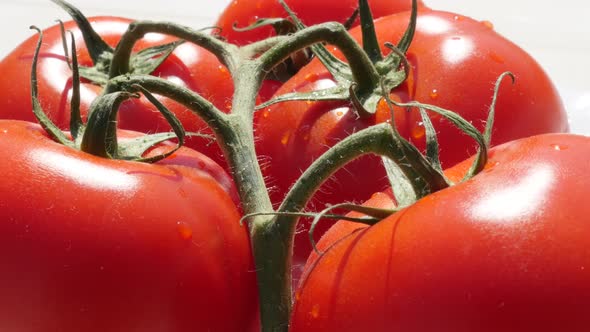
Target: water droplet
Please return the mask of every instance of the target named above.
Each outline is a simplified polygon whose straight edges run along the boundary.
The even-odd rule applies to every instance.
[[[432,89],[432,90],[429,95],[432,100],[433,98],[433,100],[438,98],[439,94],[437,89]]]
[[[563,145],[556,144],[552,144],[551,147],[552,148],[557,151],[560,151],[568,149],[568,147]]]
[[[182,240],[191,240],[192,238],[193,233],[192,229],[189,224],[185,222],[181,221],[177,222],[177,231]]]
[[[484,20],[480,22],[487,28],[490,29],[494,29],[494,26],[492,22],[487,20]]]
[[[504,63],[504,58],[495,52],[491,51],[493,52],[490,52],[489,57],[494,61],[498,63]]]
[[[452,18],[456,21],[459,21],[463,19],[463,17],[458,15],[456,15]]]
[[[7,131],[9,130],[5,129],[1,131],[5,134],[9,132]]]
[[[314,304],[310,313],[313,318],[319,318],[320,308],[319,304]]]
[[[219,65],[218,68],[220,72],[226,74],[228,73],[228,69],[224,66],[223,65]]]
[[[314,73],[310,73],[306,75],[304,79],[309,82],[313,82],[317,81],[319,77],[318,74]]]
[[[411,134],[413,138],[418,139],[423,138],[425,135],[425,126],[424,128],[422,121],[412,128]]]
[[[291,133],[290,132],[286,132],[288,133],[285,133],[281,139],[281,144],[286,146],[289,141]]]
[[[264,110],[262,114],[263,119],[264,118],[268,118],[270,114],[270,112],[267,108],[267,110]]]

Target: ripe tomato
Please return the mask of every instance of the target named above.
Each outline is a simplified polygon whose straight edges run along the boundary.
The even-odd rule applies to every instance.
[[[484,171],[470,180],[428,196],[371,227],[340,221],[329,230],[318,244],[323,256],[311,255],[306,267],[306,276],[298,292],[290,331],[458,331],[586,331],[590,323],[590,288],[587,284],[590,261],[589,241],[590,237],[589,206],[578,199],[589,195],[590,179],[586,173],[590,164],[586,157],[590,152],[590,138],[564,134],[547,134],[510,142],[492,149],[489,161]],[[390,196],[380,192],[365,204],[389,208],[394,204]],[[446,174],[458,180],[470,165],[468,160],[449,170]]]
[[[201,94],[222,110],[227,111],[231,108],[233,89],[232,81],[229,73],[211,53],[190,43],[186,43],[179,46],[152,74],[175,82]],[[69,128],[69,98],[71,94],[72,73],[65,60],[61,34],[59,26],[53,26],[43,31],[43,45],[39,59],[38,70],[40,101],[50,117],[61,128]],[[38,37],[33,36],[21,44],[0,62],[0,70],[6,78],[0,84],[0,118],[36,121],[31,110],[29,81],[31,68],[31,63]],[[143,132],[158,132],[171,130],[166,121],[145,98],[126,101],[119,111],[119,128]],[[106,43],[113,47],[117,44],[131,20],[117,17],[94,17],[89,19],[93,27]],[[159,98],[180,120],[188,131],[195,132],[212,133],[204,122],[185,107],[169,99]],[[187,137],[186,145],[204,153],[219,163],[223,163],[220,148],[208,139],[193,137]],[[65,29],[74,32],[79,64],[85,66],[91,66],[92,62],[81,33],[74,22],[65,22]],[[81,107],[84,116],[90,104],[103,89],[98,85],[84,80],[81,90]],[[149,47],[173,42],[175,38],[150,33],[136,45],[137,51]]]
[[[33,123],[11,120],[0,120],[0,146],[6,154],[1,160],[0,201],[0,272],[2,279],[0,286],[0,331],[241,331],[257,321],[257,301],[256,284],[247,231],[239,223],[239,213],[227,192],[229,180],[221,168],[205,156],[186,148],[181,148],[170,158],[154,164],[104,159],[60,145],[49,139],[40,127]]]
[[[233,0],[221,14],[216,24],[221,30],[220,35],[232,43],[243,45],[264,39],[274,35],[273,29],[269,27],[261,28],[249,31],[237,31],[233,29],[234,24],[240,28],[247,27],[262,18],[287,18],[288,14],[277,0],[259,0],[255,2],[247,0]],[[349,19],[358,5],[358,0],[319,1],[311,0],[291,0],[285,2],[307,26],[330,21],[345,22]],[[371,0],[370,6],[374,18],[388,15],[411,9],[411,0]],[[423,3],[419,0],[419,6],[423,7]]]
[[[568,125],[565,111],[560,98],[551,81],[542,69],[525,51],[493,31],[489,24],[456,14],[431,10],[419,12],[415,37],[406,55],[411,65],[409,76],[405,82],[391,93],[392,98],[403,101],[415,100],[455,111],[480,129],[484,128],[493,93],[494,83],[503,72],[510,71],[516,76],[516,83],[512,85],[507,81],[502,83],[496,107],[496,116],[492,144],[541,133],[567,131]],[[390,120],[389,109],[382,104],[374,115],[359,119],[346,102],[284,102],[259,111],[257,120],[258,152],[267,162],[264,171],[274,189],[272,201],[278,202],[305,168],[328,148],[351,133],[380,122]],[[326,183],[315,197],[315,202],[333,203],[366,200],[374,192],[383,190],[388,184],[380,159],[368,157],[351,163]],[[437,131],[443,166],[449,167],[475,152],[475,143],[442,118],[433,115],[432,120]],[[305,92],[333,86],[335,81],[319,61],[313,61],[280,88],[276,95],[297,91]],[[395,118],[400,133],[421,149],[425,147],[425,130],[418,110],[397,109]],[[409,13],[401,13],[375,20],[379,43],[399,41],[409,21]],[[304,231],[296,242],[296,252],[305,258],[311,247]],[[354,29],[350,32],[358,41],[361,37],[360,29]]]

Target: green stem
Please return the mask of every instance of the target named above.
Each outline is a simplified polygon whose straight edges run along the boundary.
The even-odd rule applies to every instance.
[[[288,193],[278,210],[280,212],[289,212],[302,210],[320,185],[335,172],[351,161],[365,154],[375,154],[388,157],[398,163],[407,177],[414,179],[420,179],[425,178],[408,164],[404,150],[394,140],[391,126],[387,123],[382,123],[360,131],[344,139],[335,145],[318,158],[301,176]],[[414,182],[416,192],[420,190],[427,185],[422,181]],[[295,227],[294,222],[280,222],[285,227]]]
[[[306,28],[295,33],[291,37],[280,42],[260,56],[259,60],[263,65],[262,69],[267,72],[284,60],[291,54],[307,47],[315,43],[324,42],[334,45],[341,51],[346,59],[349,63],[354,80],[362,91],[366,90],[371,91],[379,85],[379,75],[373,64],[368,56],[358,44],[348,33],[343,25],[335,22],[330,22]]]
[[[232,175],[237,186],[245,214],[268,213],[273,209],[254,148],[253,117],[256,96],[265,74],[292,53],[315,43],[327,42],[340,48],[353,69],[353,75],[359,84],[372,89],[379,84],[379,75],[370,60],[340,23],[328,23],[302,30],[286,38],[276,38],[269,45],[259,44],[243,52],[234,46],[197,31],[176,24],[141,21],[131,25],[116,49],[111,67],[111,77],[129,71],[129,60],[134,43],[148,32],[165,33],[202,46],[213,52],[232,74],[235,90],[230,114],[225,114],[196,93],[156,77],[139,75],[119,76],[109,82],[107,90],[130,89],[136,83],[152,92],[171,98],[181,103],[202,117],[212,128],[232,170]],[[292,249],[296,219],[259,214],[251,219],[250,226],[253,253],[257,272],[262,330],[266,332],[287,331],[292,305],[291,279]],[[368,137],[349,147],[345,157],[328,154],[324,161],[330,158],[336,162],[328,173],[336,170],[342,160],[354,159],[361,154],[359,146],[370,145],[367,151],[387,155],[391,145],[380,139],[378,144],[372,143]],[[291,196],[294,201],[287,201],[286,206],[301,209],[315,188],[304,194]],[[378,130],[385,132],[391,129],[387,126],[379,126],[368,131],[374,134]],[[259,57],[253,57],[252,51],[264,51]],[[387,136],[391,142],[391,132]]]
[[[109,86],[115,90],[122,90],[135,91],[134,85],[139,85],[151,92],[157,94],[170,98],[182,104],[194,112],[210,126],[214,132],[219,131],[220,123],[224,122],[224,113],[219,110],[209,101],[190,89],[178,85],[164,79],[149,75],[123,75],[114,78],[109,81]]]

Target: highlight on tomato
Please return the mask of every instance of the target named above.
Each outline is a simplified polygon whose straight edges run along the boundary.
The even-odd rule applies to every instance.
[[[587,215],[590,211],[587,204],[578,204],[579,198],[587,196],[590,184],[586,171],[590,165],[586,157],[590,152],[590,140],[586,137],[568,134],[546,134],[509,142],[493,148],[489,154],[489,160],[482,172],[469,180],[425,197],[372,226],[340,220],[322,237],[317,246],[319,253],[312,253],[305,267],[304,278],[297,293],[290,331],[431,331],[435,330],[462,331],[584,331],[590,322],[587,312],[590,290],[586,285],[590,253],[586,248],[590,232]],[[389,209],[396,207],[390,192],[376,193],[365,205]],[[473,161],[467,160],[447,170],[446,175],[455,181],[460,180]]]

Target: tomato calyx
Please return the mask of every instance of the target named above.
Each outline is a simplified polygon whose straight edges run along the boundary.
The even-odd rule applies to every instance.
[[[60,130],[49,118],[43,110],[38,98],[37,75],[37,63],[43,37],[41,30],[34,26],[30,28],[38,31],[39,37],[33,58],[31,73],[31,97],[34,114],[40,124],[52,139],[66,146],[80,150],[101,157],[112,159],[130,160],[134,161],[152,163],[168,157],[183,145],[186,134],[182,125],[176,117],[152,95],[146,90],[139,87],[148,100],[153,103],[166,119],[175,133],[165,133],[151,134],[121,141],[117,140],[117,124],[116,117],[118,108],[123,101],[134,97],[138,99],[139,95],[126,92],[117,92],[103,95],[95,100],[90,109],[88,119],[86,123],[82,120],[80,110],[80,74],[78,68],[75,40],[71,32],[72,51],[71,64],[73,76],[70,123],[70,137]],[[156,145],[174,138],[178,140],[176,147],[163,153],[148,157],[142,157],[143,154]]]
[[[409,74],[409,65],[405,55],[412,41],[416,25],[418,5],[416,0],[412,0],[412,9],[407,29],[396,47],[391,43],[385,43],[391,51],[387,56],[383,56],[377,39],[371,12],[368,1],[359,0],[359,11],[363,40],[362,47],[365,55],[370,61],[370,70],[359,71],[355,69],[356,64],[351,62],[346,63],[338,58],[323,45],[319,44],[310,47],[314,54],[325,66],[332,76],[336,83],[335,87],[304,93],[290,93],[278,96],[258,106],[258,110],[276,103],[301,100],[306,101],[335,100],[347,102],[352,100],[363,106],[354,108],[359,117],[369,117],[374,114],[384,93],[388,93],[404,82]],[[306,27],[289,8],[285,3],[281,2],[295,23],[298,29],[302,29]]]
[[[310,48],[306,48],[292,54],[281,63],[277,65],[267,74],[266,78],[278,81],[283,83],[292,77],[302,68],[312,60],[316,56]],[[297,24],[290,18],[260,18],[250,25],[245,27],[238,27],[236,22],[232,27],[235,31],[244,32],[253,30],[268,26],[271,26],[277,36],[284,36],[296,32],[298,28]],[[342,25],[348,30],[352,27],[359,15],[359,10],[357,7],[348,19]],[[280,4],[288,11],[291,9],[283,2]]]
[[[77,25],[81,33],[94,66],[79,66],[80,76],[95,84],[104,86],[110,77],[115,75],[111,73],[111,67],[114,49],[106,43],[92,27],[90,23],[80,10],[67,2],[62,0],[50,0],[65,10],[71,17]],[[128,73],[132,72],[138,74],[150,74],[161,65],[183,41],[179,40],[173,42],[144,49],[132,54]],[[64,42],[64,50],[67,58],[69,59],[67,47]],[[62,37],[65,42],[65,35],[62,27]],[[120,72],[115,74],[125,74]]]

